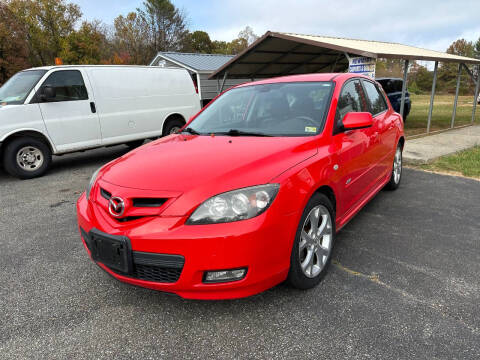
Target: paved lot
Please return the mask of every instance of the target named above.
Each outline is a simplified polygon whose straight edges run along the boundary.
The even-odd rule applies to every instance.
[[[480,355],[480,182],[406,169],[402,187],[396,192],[382,192],[340,233],[334,255],[335,263],[321,285],[310,291],[297,291],[281,285],[262,294],[243,300],[212,302],[187,301],[177,297],[123,284],[111,278],[88,259],[76,230],[74,203],[94,170],[101,164],[125,152],[124,146],[56,158],[51,172],[43,178],[27,181],[17,181],[0,172],[0,359],[51,359],[232,358],[345,358],[410,359],[414,358],[477,359]]]

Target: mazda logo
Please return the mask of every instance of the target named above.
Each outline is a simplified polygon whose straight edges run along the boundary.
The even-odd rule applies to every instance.
[[[119,197],[111,197],[109,201],[108,207],[109,211],[110,214],[115,217],[120,217],[124,214],[125,208],[125,204],[123,199]]]

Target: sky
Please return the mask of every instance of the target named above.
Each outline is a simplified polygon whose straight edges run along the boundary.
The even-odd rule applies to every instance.
[[[480,38],[480,0],[350,0],[171,0],[175,5],[186,12],[190,31],[201,30],[208,32],[212,40],[222,40],[229,41],[237,37],[240,30],[249,25],[257,35],[262,35],[269,30],[273,31],[355,38],[360,39],[397,42],[441,51],[445,51],[450,44],[457,39],[464,38],[470,41],[475,41]],[[133,11],[142,5],[143,0],[69,0],[79,4],[86,20],[99,19],[110,25],[116,16]]]

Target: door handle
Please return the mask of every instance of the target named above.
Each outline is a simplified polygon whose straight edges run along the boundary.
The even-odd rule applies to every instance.
[[[91,110],[92,113],[96,113],[96,107],[94,102],[90,102],[90,106]]]

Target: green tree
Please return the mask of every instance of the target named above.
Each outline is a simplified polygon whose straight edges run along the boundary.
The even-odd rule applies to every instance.
[[[138,14],[149,25],[148,47],[150,58],[160,51],[176,51],[180,50],[188,33],[187,26],[186,14],[174,6],[170,0],[145,0],[142,9],[137,9]]]
[[[186,52],[205,53],[212,53],[213,49],[213,44],[210,38],[209,34],[203,31],[195,31],[195,32],[187,34],[184,39],[184,44],[182,50]]]
[[[0,85],[4,83],[7,79],[20,70],[30,66],[28,59],[28,45],[26,41],[26,30],[7,6],[6,4],[0,2]]]
[[[458,63],[447,62],[440,64],[438,75],[438,87],[439,91],[453,93],[455,92],[458,69]],[[474,56],[474,46],[472,42],[467,41],[464,39],[458,39],[451,44],[447,49],[447,53],[461,56],[472,57]],[[473,91],[473,84],[469,76],[468,76],[463,69],[461,78],[460,93],[462,94],[466,94]]]
[[[79,6],[75,4],[68,3],[64,0],[8,0],[7,4],[20,23],[25,25],[27,36],[26,35],[29,52],[29,59],[32,65],[44,65],[53,64],[55,57],[60,56],[64,45],[64,39],[68,37],[74,30],[76,24],[82,15]]]
[[[61,56],[64,62],[68,64],[99,64],[104,57],[108,44],[105,34],[100,21],[96,21],[90,22],[84,21],[78,31],[74,31],[65,39]]]

